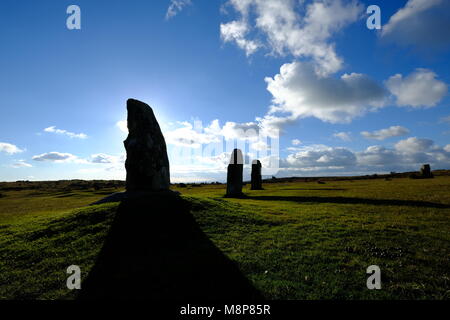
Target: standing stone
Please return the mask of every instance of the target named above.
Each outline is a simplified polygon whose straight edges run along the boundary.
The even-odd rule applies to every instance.
[[[227,192],[226,196],[231,197],[238,197],[243,195],[242,191],[243,179],[243,158],[242,153],[240,149],[234,149],[231,156],[230,163],[228,166],[227,175]]]
[[[261,168],[262,166],[260,161],[258,160],[253,160],[252,164],[251,179],[251,190],[262,190],[262,185]]]
[[[422,177],[427,178],[432,178],[433,176],[431,172],[431,169],[429,164],[426,164],[422,165],[422,166],[420,170],[420,174],[421,172]]]
[[[124,144],[127,154],[125,166],[127,172],[126,179],[126,188],[127,192],[142,191],[161,191],[168,190],[170,185],[169,163],[167,153],[165,140],[163,136],[158,123],[150,106],[138,100],[130,99],[127,102],[128,118],[127,118],[129,134]]]

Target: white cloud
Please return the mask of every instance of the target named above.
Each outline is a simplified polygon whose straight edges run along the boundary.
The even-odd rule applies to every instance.
[[[353,152],[345,148],[337,147],[338,148],[326,147],[314,149],[305,149],[289,155],[284,162],[285,166],[289,167],[319,170],[322,168],[327,168],[348,167],[356,164],[356,157]]]
[[[33,160],[38,161],[44,162],[44,161],[60,163],[74,163],[78,164],[101,165],[108,165],[112,168],[121,168],[125,160],[125,154],[117,156],[107,154],[103,153],[92,154],[90,157],[84,158],[79,157],[70,153],[66,153],[54,151],[48,152],[38,155],[32,157]],[[98,170],[104,170],[104,168]]]
[[[410,137],[410,138],[403,140],[399,141],[395,146],[395,149],[398,151],[411,154],[412,153],[425,152],[429,150],[433,147],[434,143],[432,140],[428,139],[421,139],[414,137]]]
[[[414,137],[412,137],[405,140],[399,141],[395,146],[395,150],[400,154],[402,163],[409,164],[431,163],[439,165],[441,168],[445,166],[447,169],[450,164],[450,155],[445,149],[435,145],[433,141],[428,139],[421,139]]]
[[[122,132],[127,133],[128,133],[127,120],[121,120],[117,122],[116,125]]]
[[[250,41],[254,44],[250,53],[261,47],[258,40],[253,40],[245,37],[249,31],[250,26],[259,34],[265,43],[264,47],[268,48],[272,53],[282,56],[290,54],[296,57],[312,58],[315,63],[316,71],[322,75],[335,72],[341,68],[342,62],[335,51],[335,45],[329,41],[332,35],[349,24],[355,22],[361,15],[363,11],[362,5],[357,1],[326,0],[313,2],[305,6],[304,1],[284,0],[229,0],[228,5],[232,6],[239,15],[239,19],[221,25],[222,37],[225,41],[234,41],[249,54],[249,49],[244,45]],[[226,30],[225,34],[222,29]]]
[[[388,138],[406,135],[406,134],[410,133],[408,129],[401,126],[391,126],[391,127],[384,129],[379,130],[372,132],[365,131],[361,132],[361,135],[368,139],[380,140],[384,140]]]
[[[391,77],[386,81],[386,85],[389,90],[396,98],[396,103],[400,106],[423,107],[432,107],[439,103],[447,93],[448,89],[447,85],[443,82],[436,79],[437,75],[430,70],[419,68],[405,78],[401,74],[397,74]]]
[[[358,165],[363,166],[375,166],[386,171],[390,169],[403,171],[410,170],[417,170],[421,164],[428,163],[432,164],[432,167],[443,168],[448,168],[450,165],[450,152],[444,146],[444,148],[437,146],[432,140],[413,137],[398,142],[394,147],[394,149],[390,149],[380,146],[372,146],[363,152],[357,153],[358,161]]]
[[[78,159],[75,155],[69,153],[51,152],[47,152],[49,153],[44,153],[39,155],[33,156],[32,159],[36,161],[41,161],[60,162],[67,162],[74,161]]]
[[[175,16],[180,12],[187,6],[191,5],[192,4],[191,0],[171,0],[171,1],[166,13],[166,20],[167,20]]]
[[[297,146],[301,144],[302,142],[298,139],[294,139],[291,141],[292,145]]]
[[[95,166],[95,168],[84,168],[84,170],[96,170],[101,173],[107,172],[109,176],[110,175],[122,179],[124,179],[120,177],[125,177],[126,173],[124,165],[126,157],[125,153],[118,156],[114,155],[110,155],[102,153],[97,154],[93,154],[87,159],[82,162],[87,163],[91,165]]]
[[[385,99],[385,90],[378,84],[367,76],[362,74],[352,73],[343,75],[339,78],[329,77],[319,77],[314,71],[313,66],[309,63],[294,62],[285,64],[280,68],[280,73],[274,76],[274,78],[266,77],[268,91],[272,94],[274,106],[271,108],[271,112],[282,112],[291,113],[292,118],[315,117],[324,121],[335,123],[340,122],[349,122],[354,118],[363,114],[368,111],[382,106]]]
[[[222,129],[221,133],[226,140],[235,139],[256,139],[259,133],[260,127],[256,122],[239,123],[233,122],[226,122]]]
[[[223,152],[219,154],[212,156],[199,156],[195,159],[201,164],[212,165],[212,167],[207,167],[208,170],[221,170],[225,171],[227,166],[230,162],[231,152]]]
[[[100,154],[93,154],[88,161],[92,163],[103,164],[108,164],[123,163],[125,159],[125,155],[117,156],[110,155],[102,153],[98,153]]]
[[[399,156],[394,150],[388,149],[382,146],[370,146],[364,151],[356,153],[359,165],[364,166],[368,166],[387,167],[391,165],[396,164],[399,160]]]
[[[32,165],[28,163],[24,160],[19,160],[15,162],[10,166],[13,168],[19,168],[32,167]]]
[[[273,138],[279,137],[280,134],[284,132],[284,128],[288,125],[295,124],[297,117],[292,115],[286,116],[276,116],[272,114],[267,114],[263,117],[257,117],[256,120],[258,124],[262,131],[262,134],[266,135],[270,137],[275,137]]]
[[[195,128],[191,123],[187,122],[181,122],[182,127],[176,129],[165,133],[165,138],[168,144],[195,148],[199,148],[203,144],[207,144],[212,143],[219,142],[220,126],[218,120],[214,120],[205,129],[200,126]]]
[[[266,142],[262,141],[259,140],[259,141],[252,143],[250,147],[255,150],[260,151],[262,151],[270,149],[270,148]]]
[[[417,171],[423,163],[430,163],[434,169],[450,168],[450,144],[444,147],[440,147],[431,140],[415,138],[410,138],[401,141],[396,144],[394,148],[387,148],[383,146],[371,146],[362,151],[356,152],[346,148],[338,147],[331,147],[320,145],[305,146],[300,148],[296,148],[295,152],[288,155],[286,159],[280,159],[281,167],[280,174],[285,176],[290,174],[293,175],[303,174],[314,175],[328,174],[335,175],[340,175],[344,174],[349,175],[373,173],[380,173],[394,171]]]
[[[351,133],[347,132],[341,132],[333,134],[333,136],[342,140],[343,141],[347,141],[345,142],[351,141]]]
[[[0,152],[4,152],[8,154],[14,154],[19,153],[25,151],[12,144],[4,142],[0,142]]]
[[[218,119],[213,120],[208,126],[203,127],[200,121],[194,121],[194,125],[188,122],[179,122],[181,127],[164,133],[167,143],[174,145],[194,148],[198,148],[202,145],[213,143],[218,143],[229,140],[244,140],[256,142],[261,135],[267,131],[274,135],[276,129],[274,128],[275,124],[270,124],[265,121],[268,119],[259,119],[255,122],[240,123],[229,121],[222,126],[221,126]],[[257,146],[261,147],[261,143]]]
[[[443,147],[437,146],[432,140],[415,138],[410,138],[398,142],[392,149],[381,146],[371,146],[361,152],[355,152],[347,148],[339,147],[330,147],[322,145],[297,145],[285,159],[276,159],[281,165],[279,176],[300,175],[306,176],[311,175],[347,175],[377,173],[396,171],[418,170],[421,164],[430,163],[433,168],[448,168],[450,164],[450,145]],[[182,162],[171,164],[171,170],[172,182],[191,181],[223,181],[226,174],[226,168],[230,159],[230,152],[223,152],[216,155],[195,157],[195,162],[186,163]],[[79,169],[88,174],[101,174],[107,171],[113,171],[118,174],[124,175],[123,163],[124,156],[114,156],[100,153],[91,155],[87,160],[87,164],[108,165],[108,167]],[[245,155],[245,163],[249,163],[255,156],[249,153]],[[249,165],[244,167],[244,175],[249,175]],[[267,167],[266,158],[262,157],[263,166]]]
[[[388,23],[384,26],[381,34],[383,38],[399,44],[408,46],[411,45],[422,47],[426,49],[430,49],[430,47],[440,47],[450,45],[450,2],[447,0],[409,0],[404,7],[398,10],[390,19]]]
[[[226,180],[227,167],[230,162],[231,152],[223,152],[212,156],[196,156],[196,163],[171,164],[171,182],[183,182],[190,181],[188,182],[217,181],[222,181]],[[252,158],[249,153],[244,153],[244,179],[248,179],[250,174],[251,162]]]
[[[261,45],[257,41],[247,40],[245,37],[248,31],[248,25],[243,21],[233,21],[228,23],[220,25],[220,29],[221,37],[224,42],[236,42],[237,45],[246,52],[247,57],[252,54],[257,51],[257,50]]]
[[[57,129],[55,126],[51,126],[49,127],[44,129],[45,132],[54,133],[69,136],[70,138],[74,138],[85,139],[88,137],[86,134],[82,133],[76,133],[70,132],[66,130],[61,129]]]

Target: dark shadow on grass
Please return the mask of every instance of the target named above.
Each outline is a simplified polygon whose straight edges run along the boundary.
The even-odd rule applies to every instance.
[[[348,189],[338,188],[283,188],[279,190],[293,190],[310,191],[345,191]]]
[[[161,196],[144,199],[125,199],[120,204],[109,233],[95,265],[84,282],[78,298],[83,300],[90,299],[140,299],[190,301],[205,301],[254,300],[262,298],[260,294],[242,274],[236,265],[223,254],[208,238],[201,230],[190,212],[190,203],[177,196]]]
[[[118,191],[114,190],[108,190],[106,191],[97,191],[93,192],[93,194],[98,195],[110,195],[110,194]]]
[[[78,196],[78,194],[73,193],[69,193],[67,194],[66,194],[54,196],[54,198],[66,198],[76,196]]]
[[[402,200],[380,199],[357,198],[343,197],[326,197],[304,196],[246,196],[246,199],[256,200],[271,201],[291,201],[301,203],[326,203],[349,204],[381,205],[382,206],[407,206],[418,207],[441,208],[450,208],[450,205],[423,201]]]

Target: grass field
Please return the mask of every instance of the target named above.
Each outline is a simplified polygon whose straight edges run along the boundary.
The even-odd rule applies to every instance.
[[[206,185],[182,188],[175,187],[192,205],[192,212],[199,226],[214,244],[229,258],[236,263],[240,270],[267,299],[450,299],[450,176],[439,176],[434,179],[410,179],[406,178],[329,181],[321,185],[316,182],[284,182],[265,184],[265,190],[253,191],[243,188],[247,197],[242,199],[224,198],[225,185]],[[117,209],[118,203],[87,206],[91,203],[118,189],[110,188],[77,190],[39,189],[0,190],[0,299],[73,299],[77,292],[66,289],[66,268],[73,264],[81,266],[83,278],[94,265]],[[382,275],[382,290],[368,290],[366,286],[366,268],[371,265],[379,265]]]

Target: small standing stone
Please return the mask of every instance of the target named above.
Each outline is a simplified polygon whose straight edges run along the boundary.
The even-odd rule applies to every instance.
[[[422,177],[427,178],[432,178],[433,176],[433,174],[431,172],[431,168],[429,164],[425,164],[421,166],[420,172],[422,176]]]
[[[251,190],[262,190],[262,183],[261,170],[262,166],[260,161],[258,160],[253,160],[252,164],[251,179]]]
[[[170,183],[169,166],[165,140],[163,136],[158,123],[151,107],[143,102],[132,99],[128,99],[127,104],[128,116],[127,120],[129,133],[127,139],[123,142],[127,153],[125,165],[127,173],[126,180],[126,188],[127,192],[142,191],[162,191],[169,190]]]
[[[243,179],[243,158],[242,153],[240,149],[234,149],[231,156],[230,163],[228,166],[227,175],[227,192],[226,196],[231,197],[238,197],[243,195],[242,191]]]

